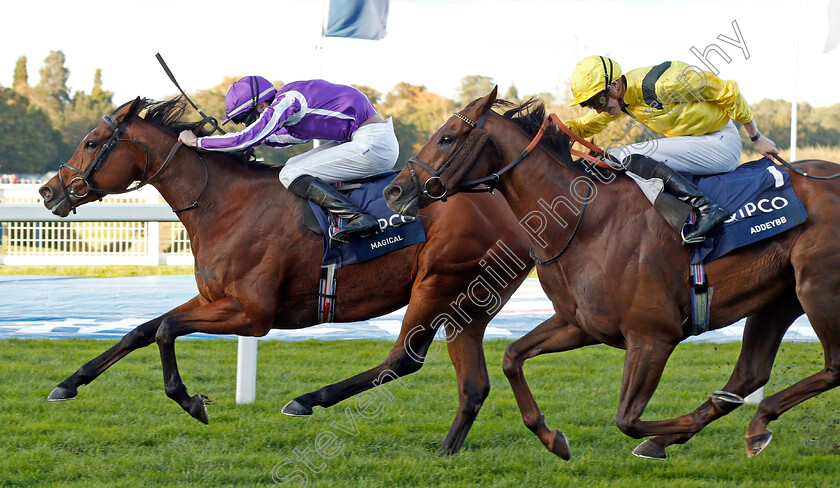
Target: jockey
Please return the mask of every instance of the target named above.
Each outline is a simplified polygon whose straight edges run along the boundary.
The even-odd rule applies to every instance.
[[[666,191],[693,207],[700,214],[693,230],[683,237],[686,243],[703,242],[706,233],[729,217],[727,210],[714,203],[691,182],[680,175],[678,171],[698,176],[729,172],[737,168],[742,150],[742,144],[733,120],[742,123],[757,151],[767,157],[778,152],[773,141],[760,135],[751,111],[735,81],[722,80],[712,73],[700,70],[683,62],[675,61],[632,70],[623,75],[618,63],[604,56],[591,56],[577,63],[571,79],[572,105],[578,104],[592,109],[581,117],[564,122],[570,129],[582,137],[589,137],[600,132],[611,122],[625,113],[666,138],[625,145],[614,145],[605,152],[625,169],[646,179],[661,178]]]
[[[333,84],[322,80],[297,81],[285,85],[278,91],[265,77],[247,76],[233,83],[225,98],[226,122],[244,123],[247,127],[239,132],[197,138],[191,131],[183,131],[178,139],[186,145],[212,151],[242,151],[262,143],[274,147],[283,147],[316,139],[330,141],[302,154],[289,158],[279,175],[280,182],[292,192],[321,206],[335,217],[344,219],[344,224],[331,232],[331,239],[341,242],[373,234],[380,229],[376,218],[364,212],[329,184],[365,176],[392,169],[400,152],[391,119],[384,119],[364,94],[349,86]]]

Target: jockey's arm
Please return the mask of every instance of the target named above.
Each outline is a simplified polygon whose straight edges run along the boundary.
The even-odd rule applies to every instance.
[[[772,159],[771,154],[778,154],[778,150],[774,142],[768,138],[760,134],[754,119],[743,126],[751,139],[756,139],[753,143],[756,151],[766,157]]]
[[[607,112],[598,113],[594,110],[590,110],[583,116],[563,122],[564,124],[576,134],[584,138],[591,137],[605,129],[609,123],[621,117],[621,114],[614,116],[609,115]]]
[[[301,106],[293,96],[280,96],[262,112],[255,122],[239,132],[232,132],[221,135],[200,137],[195,140],[195,147],[211,151],[232,152],[241,151],[258,145],[270,137],[283,127],[287,119],[295,113],[299,112]],[[186,142],[179,136],[182,142]],[[189,140],[189,136],[184,137]]]
[[[717,105],[733,120],[742,124],[751,139],[758,137],[753,142],[756,151],[769,158],[773,154],[777,154],[778,150],[774,142],[760,134],[752,112],[737,83],[732,80],[722,80],[710,72],[703,72],[706,76],[704,88],[701,93],[708,101]]]

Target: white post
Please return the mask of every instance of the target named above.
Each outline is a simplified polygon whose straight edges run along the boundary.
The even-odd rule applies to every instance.
[[[761,402],[763,398],[764,388],[763,386],[758,389],[749,395],[744,399],[745,403],[750,404],[757,404]]]
[[[797,138],[798,114],[798,90],[799,80],[800,58],[800,24],[801,0],[798,4],[797,12],[794,14],[797,40],[796,45],[795,61],[793,98],[791,106],[790,150],[789,158],[791,162],[796,160]]]
[[[255,337],[238,337],[238,344],[237,370],[236,389],[236,404],[248,404],[255,402],[256,390],[257,354],[258,339]]]

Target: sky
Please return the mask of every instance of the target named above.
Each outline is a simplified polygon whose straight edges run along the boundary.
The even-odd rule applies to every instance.
[[[323,0],[232,1],[228,0],[46,1],[12,2],[3,7],[4,26],[0,31],[0,86],[11,87],[15,61],[26,55],[30,85],[38,84],[40,67],[51,50],[62,50],[66,56],[70,90],[90,92],[96,68],[102,69],[103,88],[113,92],[116,105],[138,96],[161,99],[178,93],[153,56],[160,51],[182,87],[189,92],[214,87],[226,77],[259,74],[273,81],[322,78],[339,83],[368,85],[385,94],[400,82],[426,86],[430,91],[455,100],[463,77],[476,74],[494,79],[503,94],[513,83],[521,95],[546,92],[565,97],[572,71],[578,60],[593,54],[609,55],[626,70],[678,59],[708,70],[691,49],[701,52],[716,44],[729,60],[710,50],[707,58],[722,79],[735,79],[750,104],[765,98],[793,100],[821,107],[840,103],[840,91],[832,87],[840,72],[840,48],[823,54],[828,30],[828,0],[718,0],[688,1],[638,0],[629,1],[469,0],[391,0],[386,37],[378,41],[320,37],[324,6]],[[740,46],[719,39],[723,35]]]

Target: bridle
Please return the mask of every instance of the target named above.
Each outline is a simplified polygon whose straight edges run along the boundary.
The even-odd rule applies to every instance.
[[[441,176],[449,166],[453,163],[464,147],[467,141],[465,140],[442,166],[436,169],[414,156],[406,163],[414,183],[424,196],[432,200],[446,201],[447,189],[440,184]],[[539,143],[545,131],[553,121],[547,116],[541,127],[530,143],[515,159],[499,170],[484,177],[459,183],[455,188],[460,192],[473,193],[488,192],[492,193],[499,184],[501,176],[523,161]],[[476,123],[461,113],[455,112],[454,116],[460,119],[474,129],[482,129],[488,113],[483,114]],[[434,195],[429,192],[428,186],[431,181],[435,181],[444,189],[440,195]],[[419,166],[432,176],[421,184],[414,166]],[[501,162],[501,153],[496,142],[489,138],[488,142],[492,144],[497,154],[497,160]],[[483,184],[483,188],[476,188]]]
[[[113,131],[112,135],[102,146],[92,162],[85,171],[73,167],[66,163],[61,164],[58,171],[58,177],[63,190],[67,196],[72,211],[76,214],[76,206],[73,202],[73,198],[77,200],[85,197],[92,192],[101,198],[110,194],[121,194],[134,191],[154,181],[168,166],[177,151],[183,144],[179,141],[174,144],[163,164],[152,176],[146,178],[149,166],[149,151],[145,144],[134,138],[130,139],[121,137],[126,131],[128,124],[127,118],[119,125],[115,124],[111,116],[103,115],[102,119]],[[98,188],[91,183],[91,179],[94,173],[103,166],[109,153],[120,142],[129,142],[137,145],[144,150],[145,160],[143,174],[139,182],[123,190],[107,190]],[[205,168],[205,180],[204,187],[198,196],[192,204],[183,208],[173,211],[177,213],[196,207],[208,184],[209,174],[206,163],[201,155],[195,152]],[[65,183],[61,170],[65,168],[79,175],[70,180],[69,185]],[[78,181],[84,185],[84,193],[79,194],[73,186]],[[207,123],[207,118],[201,124]]]
[[[500,181],[501,176],[523,161],[539,143],[548,127],[553,123],[566,133],[580,142],[580,138],[572,133],[560,122],[555,114],[546,117],[537,133],[527,147],[512,161],[499,170],[487,176],[457,184],[454,188],[461,192],[488,192],[492,193]],[[448,160],[440,168],[436,169],[414,156],[406,163],[415,186],[420,190],[423,195],[432,200],[446,201],[447,189],[441,185],[444,190],[440,195],[433,195],[428,190],[429,181],[437,181],[439,185],[441,176],[452,163],[462,150],[466,143],[466,138]],[[581,224],[591,193],[591,187],[588,187],[582,210],[579,214],[577,222],[565,246],[554,256],[545,260],[541,260],[535,255],[533,246],[530,250],[530,257],[539,265],[544,265],[555,261],[568,250]],[[476,123],[462,114],[457,112],[453,114],[474,129],[482,128],[487,116],[486,111]],[[419,166],[432,175],[421,184],[413,165]],[[584,157],[591,162],[596,162],[597,158],[572,150],[572,154]],[[496,143],[489,137],[488,142],[492,143],[498,154],[498,160],[501,161],[501,153]],[[599,149],[587,142],[586,146],[592,149]],[[600,162],[601,167],[607,163]],[[476,188],[482,184],[484,188]]]
[[[456,159],[465,147],[467,140],[465,139],[442,166],[437,170],[415,156],[410,158],[406,164],[408,168],[414,183],[424,196],[432,200],[447,201],[447,190],[440,182],[441,176]],[[457,185],[457,189],[461,192],[493,192],[499,180],[498,173],[494,175]],[[474,129],[480,129],[483,125],[487,116],[486,112],[476,123],[459,112],[453,114]],[[431,175],[421,184],[414,166],[419,166]],[[441,193],[436,195],[429,191],[429,182],[436,182],[443,189]],[[500,149],[492,139],[487,139],[495,148],[499,161],[501,157]],[[479,189],[475,187],[485,183],[487,187]]]

